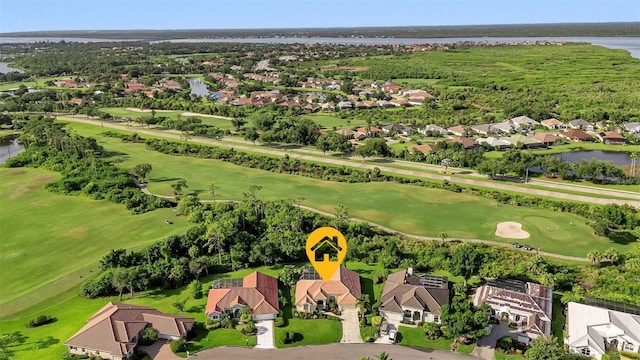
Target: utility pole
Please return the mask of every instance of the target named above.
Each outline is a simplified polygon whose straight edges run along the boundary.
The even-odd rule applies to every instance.
[[[630,154],[631,164],[630,175],[631,177],[635,177],[636,164],[637,156],[637,152],[636,154],[635,152]]]

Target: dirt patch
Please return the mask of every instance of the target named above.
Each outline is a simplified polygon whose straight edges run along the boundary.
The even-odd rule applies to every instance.
[[[13,169],[15,170],[3,171],[3,176],[17,176],[22,175],[26,173],[26,171],[18,169]]]
[[[530,234],[522,229],[522,224],[515,222],[502,222],[497,224],[495,235],[503,238],[518,239],[526,239],[530,237]]]
[[[32,202],[31,205],[33,207],[47,207],[51,206],[49,202],[41,201],[35,201],[37,202]]]
[[[53,180],[58,176],[56,175],[37,175],[32,177],[31,178],[31,182],[34,184],[39,185],[48,181]]]
[[[81,239],[87,236],[87,229],[83,227],[78,227],[73,229],[72,229],[65,234],[66,236],[71,237],[77,239]]]
[[[227,120],[231,120],[234,118],[215,115],[204,114],[189,112],[184,112],[180,115],[184,116],[191,117],[189,116],[202,117],[215,118]]]
[[[360,66],[330,66],[328,67],[324,67],[324,69],[329,70],[343,70],[356,72],[360,72],[364,71],[368,69],[368,67]]]
[[[125,108],[125,110],[135,112],[140,112],[149,113],[153,110],[151,109],[131,108]],[[164,112],[172,112],[172,110],[154,110],[159,113]]]

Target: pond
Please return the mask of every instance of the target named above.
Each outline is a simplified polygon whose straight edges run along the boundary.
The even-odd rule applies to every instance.
[[[209,93],[208,87],[205,83],[201,82],[200,78],[189,78],[188,80],[191,90],[190,94],[191,96],[200,97],[207,96]]]
[[[17,141],[18,134],[9,136],[0,137],[0,165],[4,164],[8,159],[15,156],[20,152],[24,150],[24,146]]]
[[[594,150],[595,151],[580,151],[564,153],[556,155],[556,157],[562,160],[574,163],[578,163],[584,160],[599,159],[597,160],[610,161],[617,165],[622,166],[626,166],[630,165],[631,161],[629,152],[614,152]]]
[[[0,62],[0,73],[5,73],[16,72],[21,73],[25,72],[19,69],[13,68],[9,66],[9,63],[4,62]]]

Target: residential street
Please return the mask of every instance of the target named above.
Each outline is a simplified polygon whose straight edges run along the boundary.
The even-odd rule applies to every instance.
[[[250,349],[239,347],[221,347],[202,351],[190,357],[201,360],[233,359],[254,360],[309,360],[313,359],[332,360],[356,360],[361,357],[374,357],[382,352],[386,352],[392,360],[412,360],[416,359],[435,360],[457,360],[474,359],[475,357],[461,354],[428,349],[415,349],[398,345],[366,344],[331,344],[327,345],[304,346],[285,349],[268,350]]]
[[[279,156],[288,154],[290,158],[367,169],[379,168],[382,172],[441,180],[445,180],[455,183],[493,188],[507,191],[520,192],[524,191],[523,187],[487,180],[473,179],[423,172],[384,166],[384,161],[377,164],[352,162],[331,157],[323,157],[311,156],[273,148],[255,147],[248,144],[243,145],[240,141],[233,143],[224,141],[195,137],[189,141],[194,143],[210,145]],[[606,198],[599,198],[582,195],[563,193],[550,190],[534,189],[525,190],[529,195],[536,195],[597,204],[625,204],[640,208],[640,200],[630,200]],[[173,139],[180,140],[181,136],[178,132],[148,129],[141,127],[133,127],[103,121],[102,127]],[[629,196],[629,192],[618,192],[614,190],[589,188],[588,193],[611,196],[616,193],[620,196]],[[84,118],[66,116],[58,116],[59,120],[89,124],[97,126],[97,121]],[[584,186],[573,189],[577,191],[585,191]],[[572,185],[562,184],[565,189]],[[630,194],[635,198],[636,194]],[[556,184],[548,184],[551,186]]]

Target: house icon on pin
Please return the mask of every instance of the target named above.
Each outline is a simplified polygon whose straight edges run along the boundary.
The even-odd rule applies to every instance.
[[[332,261],[334,262],[338,260],[338,253],[342,251],[342,248],[338,244],[338,237],[336,236],[330,237],[326,236],[313,246],[311,250],[314,254],[315,262],[328,262]]]

